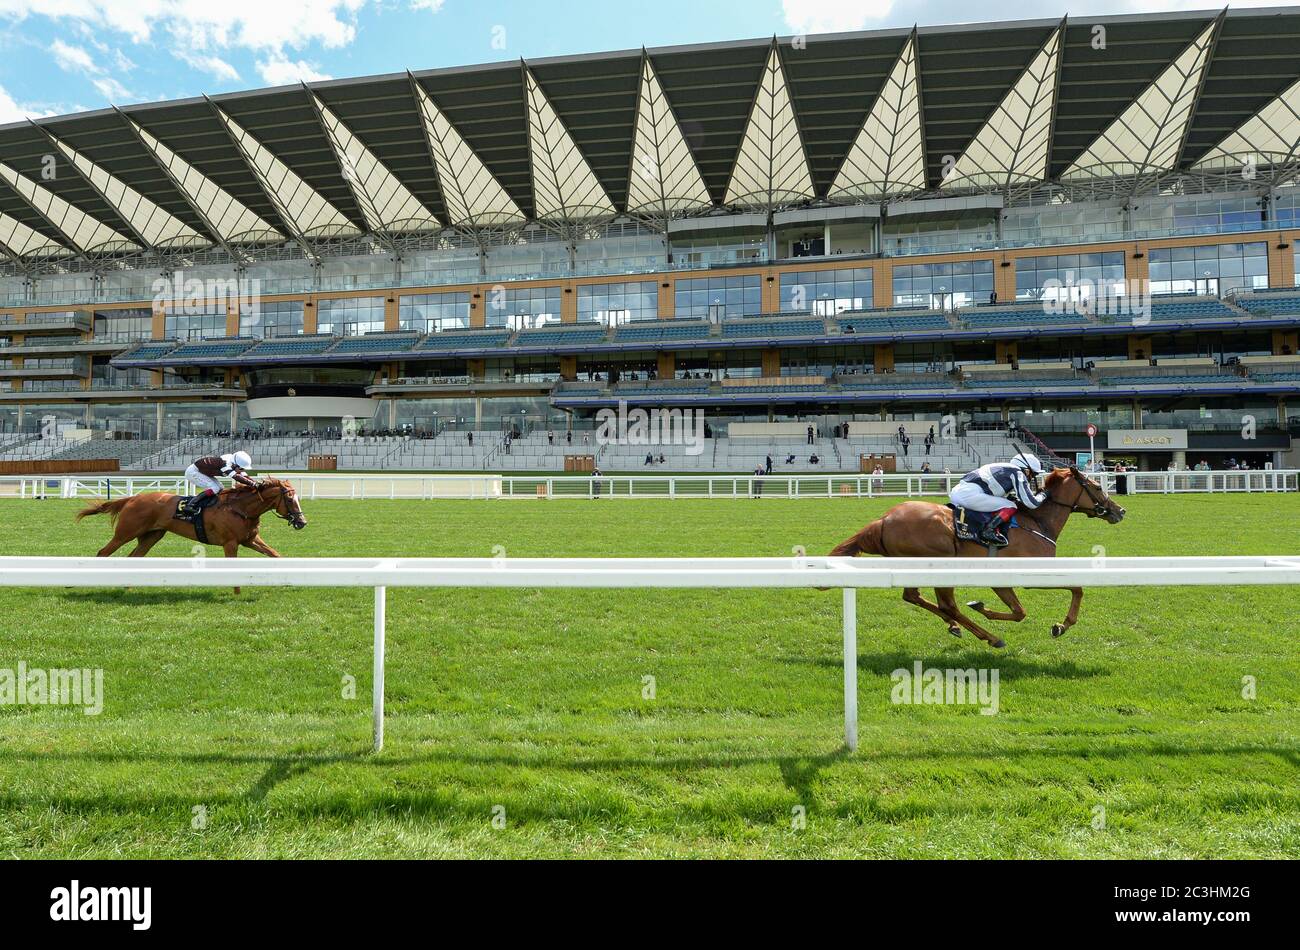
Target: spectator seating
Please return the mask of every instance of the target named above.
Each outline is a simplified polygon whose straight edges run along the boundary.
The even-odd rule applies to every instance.
[[[811,317],[801,318],[767,320],[752,318],[725,321],[722,325],[722,337],[727,338],[766,338],[804,336],[827,337],[826,324],[823,319]]]
[[[668,321],[650,321],[627,324],[616,328],[614,339],[616,343],[650,343],[709,339],[711,327],[707,322],[666,320]]]
[[[408,350],[419,338],[419,333],[408,331],[397,331],[395,332],[377,332],[365,334],[360,336],[344,337],[330,350],[331,355],[348,353],[369,354],[380,352],[400,352]]]
[[[544,347],[549,348],[569,346],[581,346],[601,343],[605,338],[608,329],[602,324],[588,322],[579,324],[557,325],[519,331],[511,345],[515,347]]]
[[[416,345],[415,350],[440,350],[490,348],[504,346],[510,338],[512,330],[501,328],[473,330],[448,330],[429,334]]]

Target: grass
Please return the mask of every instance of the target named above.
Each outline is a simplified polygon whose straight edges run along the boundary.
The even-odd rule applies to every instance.
[[[950,637],[937,618],[901,603],[896,592],[859,594],[860,752],[842,753],[838,592],[389,591],[388,748],[369,754],[370,592],[364,591],[0,590],[0,668],[103,667],[107,699],[102,716],[54,706],[0,706],[0,855],[23,857],[709,856],[714,857],[1279,857],[1300,854],[1300,663],[1296,645],[1300,591],[1285,588],[1099,589],[1085,598],[1080,624],[1058,642],[1047,631],[1066,609],[1064,592],[1026,592],[1027,622],[997,627],[1009,642],[1004,652]],[[269,521],[265,535],[286,555],[489,556],[498,544],[511,556],[788,555],[796,544],[819,554],[885,508],[886,501],[312,502],[303,533]],[[1098,543],[1114,555],[1300,553],[1300,498],[1261,496],[1132,497],[1122,526],[1076,519],[1064,535],[1061,554],[1089,555]],[[102,518],[74,524],[75,502],[0,501],[0,550],[15,555],[88,555],[110,528]],[[994,667],[1000,672],[1000,714],[986,717],[971,706],[891,704],[891,671],[919,660],[929,667]],[[187,556],[188,542],[168,538],[154,555]],[[1242,698],[1242,677],[1255,677],[1257,698]],[[642,698],[644,676],[655,677],[655,699]]]

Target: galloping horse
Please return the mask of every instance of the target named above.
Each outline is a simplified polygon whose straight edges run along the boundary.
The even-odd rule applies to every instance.
[[[266,477],[254,487],[240,487],[221,492],[216,502],[202,510],[207,543],[223,547],[226,557],[236,557],[241,545],[270,557],[280,557],[278,553],[261,539],[259,532],[259,516],[271,511],[297,529],[305,527],[307,522],[291,482]],[[169,532],[194,541],[198,540],[195,525],[176,518],[178,496],[172,493],[154,492],[94,504],[75,515],[78,521],[88,516],[109,514],[116,527],[111,540],[96,553],[100,557],[108,557],[129,541],[136,540],[136,546],[128,556],[142,557]]]
[[[986,549],[977,542],[959,541],[954,529],[954,512],[945,505],[910,500],[895,506],[830,552],[831,556],[854,556],[861,553],[897,557],[941,557],[982,556]],[[1045,479],[1046,502],[1035,511],[1019,510],[1008,532],[1009,544],[999,556],[1024,557],[1055,557],[1058,538],[1070,515],[1080,511],[1090,518],[1099,517],[1113,525],[1122,520],[1126,511],[1111,500],[1101,486],[1085,476],[1074,466],[1051,471]],[[1005,646],[1004,640],[989,633],[960,611],[951,588],[935,588],[936,602],[927,601],[917,588],[906,588],[902,599],[932,612],[947,622],[950,634],[960,637],[962,626],[997,649]],[[1010,612],[990,610],[980,601],[970,601],[965,605],[991,620],[1020,622],[1027,616],[1013,588],[993,588]],[[1072,597],[1065,620],[1052,626],[1052,637],[1059,637],[1077,622],[1083,588],[1069,587]]]

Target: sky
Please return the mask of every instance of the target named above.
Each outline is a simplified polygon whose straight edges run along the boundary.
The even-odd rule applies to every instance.
[[[403,0],[0,0],[0,124],[99,108],[319,80],[558,55],[793,34],[1034,18],[1214,8],[1202,0],[788,0]],[[1248,0],[1232,7],[1282,5]]]

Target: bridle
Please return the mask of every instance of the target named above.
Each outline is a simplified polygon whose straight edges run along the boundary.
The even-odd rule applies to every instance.
[[[1050,497],[1045,498],[1046,502],[1065,508],[1071,512],[1084,512],[1089,518],[1104,517],[1110,513],[1103,490],[1084,476],[1073,464],[1068,469],[1075,481],[1080,485],[1081,491],[1072,504],[1067,504]],[[1092,504],[1091,509],[1078,503],[1085,493]],[[1096,492],[1101,491],[1100,497]]]
[[[305,527],[306,521],[297,502],[296,491],[284,483],[272,483],[261,482],[255,490],[260,500],[266,501],[263,492],[268,488],[279,488],[279,499],[284,501],[285,514],[281,513],[279,500],[268,509],[277,517],[289,523],[296,528]],[[292,501],[294,506],[290,508],[288,501]]]

